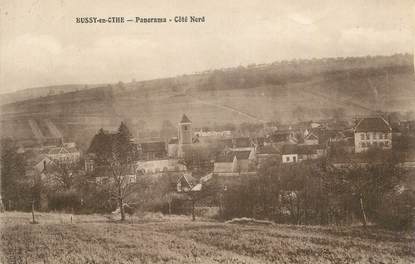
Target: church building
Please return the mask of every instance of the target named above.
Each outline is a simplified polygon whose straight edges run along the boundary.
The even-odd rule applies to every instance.
[[[177,139],[171,139],[168,145],[168,156],[172,158],[177,158],[182,159],[187,155],[185,154],[191,153],[192,146],[193,142],[193,136],[192,123],[188,117],[184,114],[183,115],[181,120],[178,124],[178,135]]]

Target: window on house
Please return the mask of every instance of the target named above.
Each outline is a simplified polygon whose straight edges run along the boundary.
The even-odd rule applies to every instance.
[[[290,157],[286,157],[286,161],[289,162],[290,161]]]
[[[360,139],[363,140],[365,139],[365,135],[362,133],[359,135],[361,136]]]
[[[184,130],[187,130],[187,126],[184,126]]]
[[[368,133],[366,133],[366,139],[369,140],[370,138],[370,134]]]
[[[294,155],[293,160],[293,162],[296,162],[296,157]]]

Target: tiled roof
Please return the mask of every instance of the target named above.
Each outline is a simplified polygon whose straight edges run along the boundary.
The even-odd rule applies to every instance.
[[[115,139],[116,135],[115,133],[111,133],[107,131],[102,131],[105,133],[99,133],[95,135],[87,151],[87,153],[95,153],[102,150],[102,149],[106,149],[109,152]]]
[[[264,146],[258,149],[257,153],[260,154],[279,154],[278,149],[277,151],[274,147],[267,145],[268,146]]]
[[[288,144],[281,146],[281,153],[284,154],[298,154],[298,149],[297,145]]]
[[[227,147],[231,147],[233,146],[232,141],[232,139],[221,139],[219,142],[225,146]]]
[[[235,151],[234,154],[238,160],[248,159],[250,155],[251,151]]]
[[[168,143],[169,144],[178,144],[178,138],[171,138]]]
[[[30,166],[34,166],[40,163],[41,161],[45,159],[49,161],[50,161],[50,157],[49,159],[47,156],[40,154],[42,155],[37,155],[29,158],[28,160],[27,158],[27,162],[26,165]]]
[[[216,159],[215,162],[222,162],[220,163],[226,162],[228,163],[233,161],[234,157],[234,156],[229,155],[225,154],[221,154],[223,155],[219,155]]]
[[[195,184],[198,181],[195,178],[190,175],[184,174],[178,178],[177,182],[180,182],[182,186],[182,188],[185,187],[192,188]],[[184,186],[185,185],[187,186]]]
[[[274,143],[287,141],[287,140],[289,136],[289,132],[285,132],[283,133],[274,133],[274,134],[270,136],[271,141],[274,142]]]
[[[66,148],[64,147],[54,147],[49,149],[45,152],[42,153],[52,155],[62,154],[75,153],[79,152],[77,148],[73,147]]]
[[[237,160],[245,160],[249,158],[251,151],[247,150],[248,151],[231,151],[221,155],[216,159],[216,162],[232,162],[235,156],[236,156]]]
[[[301,154],[306,155],[315,154],[317,150],[317,149],[322,148],[318,145],[283,145],[281,151],[283,155],[292,154]]]
[[[336,120],[335,122],[330,122],[327,127],[328,128],[326,129],[339,131],[347,129],[349,127],[349,123],[348,125],[347,121],[340,121]]]
[[[238,148],[249,147],[251,146],[251,142],[250,138],[246,137],[243,137],[239,138],[234,138],[233,141],[234,147]]]
[[[359,121],[356,126],[355,129],[356,132],[390,132],[391,128],[388,122],[382,118],[380,117],[370,117],[368,118],[364,118]]]
[[[298,146],[298,150],[297,148],[298,154],[306,154],[304,155],[316,154],[317,149],[321,149],[323,148],[319,145],[300,145],[302,146]]]
[[[408,150],[410,151],[403,152],[402,155],[402,161],[407,162],[414,162],[415,160],[415,150]]]
[[[191,123],[190,119],[184,114],[183,113],[182,119],[180,123]]]
[[[281,149],[281,153],[284,155],[291,154],[315,154],[318,149],[322,149],[324,148],[320,145],[299,145],[285,144],[287,145],[283,145]]]
[[[163,142],[145,142],[140,144],[142,152],[144,153],[151,152],[165,152],[165,143]]]
[[[315,135],[318,139],[319,144],[325,144],[330,140],[328,139],[334,138],[336,137],[338,133],[334,130],[331,130],[323,128],[315,128],[310,130],[310,134],[308,135]]]
[[[305,139],[310,140],[318,140],[318,136],[317,136],[313,133],[308,134],[305,138]]]
[[[67,152],[65,151],[61,151],[61,148],[52,148],[54,149],[50,149],[48,152],[48,154],[54,155],[58,154],[62,153],[60,154],[64,154]]]
[[[345,137],[350,137],[350,138],[354,137],[354,134],[352,130],[351,129],[347,129],[349,130],[345,130],[341,132],[343,133]]]
[[[256,138],[255,139],[255,143],[260,146],[263,146],[265,141],[266,141],[266,138],[264,137],[258,137]]]

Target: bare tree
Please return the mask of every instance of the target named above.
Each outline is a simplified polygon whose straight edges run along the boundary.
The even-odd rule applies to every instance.
[[[67,162],[56,160],[51,164],[51,173],[53,177],[54,182],[62,189],[66,191],[72,189],[74,186],[76,178],[79,173],[78,166],[78,164],[71,162]],[[48,172],[48,168],[45,168],[45,171]]]
[[[108,182],[112,197],[117,200],[121,215],[121,220],[125,221],[125,215],[124,204],[127,196],[133,192],[135,180],[134,162],[136,155],[136,151],[128,127],[122,122],[116,134],[111,135],[110,137],[106,137],[103,133],[106,133],[101,130],[96,137],[98,136],[96,152],[97,161],[106,168],[107,176],[110,178]]]
[[[382,164],[370,164],[362,165],[354,164],[346,169],[340,170],[336,172],[340,177],[339,179],[342,181],[340,191],[347,194],[356,202],[356,208],[359,208],[361,218],[363,226],[366,226],[368,222],[368,218],[373,217],[374,212],[379,205],[381,198],[387,193],[399,186],[404,176],[404,172],[399,167],[392,163],[385,160]]]

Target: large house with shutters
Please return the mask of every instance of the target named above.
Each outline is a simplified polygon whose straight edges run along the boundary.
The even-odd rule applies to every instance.
[[[377,147],[383,149],[392,149],[392,129],[390,125],[384,118],[380,117],[367,117],[359,120],[354,128],[355,153],[360,153],[366,151],[372,147]]]

